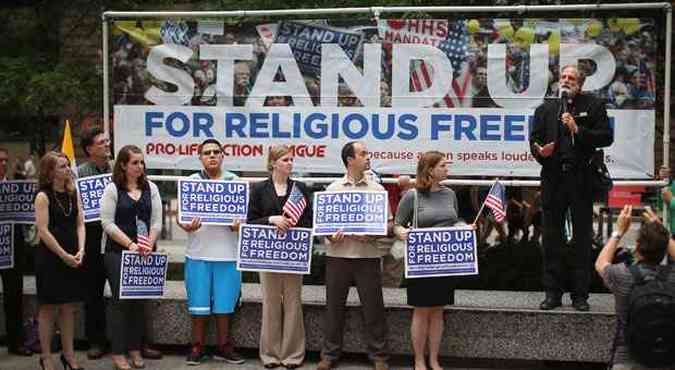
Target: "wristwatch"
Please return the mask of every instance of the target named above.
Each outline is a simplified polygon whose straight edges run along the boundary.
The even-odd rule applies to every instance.
[[[617,241],[621,239],[622,238],[622,234],[621,233],[617,231],[613,231],[610,237],[612,239],[616,239]]]

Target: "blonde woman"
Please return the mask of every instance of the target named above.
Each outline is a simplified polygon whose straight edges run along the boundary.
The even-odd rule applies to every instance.
[[[260,276],[263,292],[263,314],[260,344],[260,356],[265,368],[275,368],[281,366],[292,369],[302,366],[305,354],[305,335],[301,299],[302,275],[282,273],[261,272]],[[289,146],[283,145],[270,148],[267,166],[272,175],[266,180],[253,184],[251,192],[247,223],[254,224],[274,225],[281,231],[285,231],[292,227],[311,227],[312,217],[310,197],[305,184],[289,179],[293,166],[293,156]],[[306,199],[307,204],[297,222],[283,212],[283,207],[295,186]]]

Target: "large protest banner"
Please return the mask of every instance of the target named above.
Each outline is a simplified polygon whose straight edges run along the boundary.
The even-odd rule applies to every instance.
[[[152,253],[145,257],[141,256],[138,252],[127,251],[123,251],[121,259],[119,299],[138,299],[161,298],[164,294],[167,266],[168,268],[168,255],[161,253]]]
[[[311,230],[307,228],[291,228],[285,233],[279,232],[276,226],[244,224],[240,226],[238,248],[237,269],[243,271],[278,272],[300,274],[309,274],[311,265],[313,240]]]
[[[249,197],[249,186],[247,182],[238,181],[187,179],[178,180],[178,200],[179,204],[178,215],[179,223],[190,223],[193,218],[200,218],[202,224],[223,225],[232,225],[238,220],[245,220],[247,216]]]
[[[105,175],[100,175],[76,179],[76,188],[82,207],[85,222],[100,221],[100,212],[101,202],[105,188],[112,180],[112,174],[103,174]]]
[[[662,61],[658,49],[659,20],[648,18],[579,18],[541,19],[518,17],[510,18],[395,19],[334,21],[283,21],[261,24],[243,23],[233,28],[218,20],[206,22],[177,19],[115,22],[112,52],[116,150],[129,143],[142,147],[149,168],[201,169],[196,155],[200,141],[213,137],[221,141],[231,170],[265,171],[268,147],[280,144],[292,145],[296,171],[318,173],[342,173],[340,150],[347,141],[360,140],[367,144],[373,168],[383,174],[414,174],[417,156],[431,149],[443,152],[451,162],[454,176],[499,176],[538,177],[540,168],[531,155],[528,140],[535,108],[545,100],[557,99],[560,68],[575,63],[587,76],[582,90],[604,100],[614,133],[614,144],[605,150],[606,161],[614,178],[648,179],[654,175],[655,109],[657,85],[656,65]]]
[[[14,268],[14,229],[13,224],[9,222],[4,221],[0,223],[0,270],[5,269]]]
[[[314,193],[313,228],[314,235],[332,235],[340,230],[346,235],[386,235],[389,211],[387,191],[325,191]]]
[[[467,226],[460,227],[413,229],[408,234],[405,261],[405,278],[416,278],[440,276],[478,275],[478,260],[476,244],[476,234],[474,230]]]
[[[20,224],[31,224],[35,223],[34,199],[37,191],[37,182],[30,180],[15,180],[11,181],[0,181],[0,221],[9,221]]]

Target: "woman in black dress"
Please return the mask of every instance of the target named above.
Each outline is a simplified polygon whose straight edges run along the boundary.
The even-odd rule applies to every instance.
[[[65,369],[79,369],[73,346],[75,303],[82,301],[82,294],[79,288],[82,284],[80,267],[84,256],[85,226],[81,208],[77,199],[72,174],[67,157],[63,153],[49,152],[40,161],[39,191],[35,198],[36,224],[40,241],[40,245],[35,256],[37,293],[39,306],[38,316],[39,324],[39,333],[42,352],[39,363],[43,369],[53,370],[55,367],[51,357],[51,341],[55,315],[59,311],[58,322],[61,332],[63,351],[60,359]]]
[[[399,203],[394,230],[396,237],[402,240],[406,240],[410,228],[449,227],[454,225],[458,221],[457,200],[454,190],[439,184],[448,177],[447,160],[442,153],[435,151],[425,152],[418,162],[415,186],[415,190],[407,192]],[[407,279],[407,296],[408,304],[414,307],[411,328],[411,332],[415,361],[415,370],[427,370],[424,354],[427,341],[429,348],[429,364],[433,370],[442,370],[438,360],[439,349],[443,331],[443,309],[445,305],[454,304],[454,282],[451,276]]]

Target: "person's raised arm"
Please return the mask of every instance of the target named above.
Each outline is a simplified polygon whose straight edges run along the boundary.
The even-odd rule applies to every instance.
[[[616,234],[609,238],[599,255],[596,261],[595,266],[596,271],[600,274],[611,264],[614,257],[620,241],[630,227],[631,221],[632,206],[626,205],[622,210],[617,220],[616,227]]]

